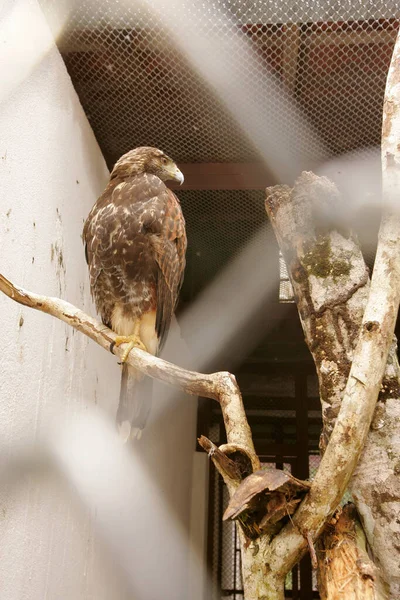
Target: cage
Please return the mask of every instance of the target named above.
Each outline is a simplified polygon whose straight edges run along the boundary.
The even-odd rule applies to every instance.
[[[159,145],[181,165],[187,181],[178,192],[186,218],[189,244],[187,269],[180,307],[183,311],[230,264],[257,233],[265,236],[258,249],[274,291],[266,303],[272,324],[246,353],[230,357],[243,391],[246,409],[260,456],[281,468],[285,464],[297,477],[308,478],[313,471],[321,420],[318,394],[293,307],[293,294],[284,261],[278,254],[264,210],[264,188],[279,181],[291,182],[304,168],[326,172],[340,183],[340,175],[328,165],[336,157],[360,151],[361,162],[370,160],[380,142],[382,105],[386,76],[399,23],[397,3],[332,1],[263,3],[245,2],[181,3],[176,21],[162,3],[122,3],[115,5],[85,1],[72,10],[60,12],[59,3],[43,0],[42,4],[54,29],[64,20],[58,44],[69,73],[110,168],[122,153],[137,145]],[[208,564],[212,575],[211,598],[242,599],[238,543],[234,527],[220,522],[227,498],[219,476],[211,471],[208,536]],[[317,598],[316,583],[306,558],[287,580],[288,598]],[[217,444],[224,441],[221,416],[208,400],[199,400],[198,434],[208,434]],[[292,164],[290,169],[274,169],[267,144],[277,145],[277,153]],[[276,390],[262,378],[276,369]],[[362,223],[359,233],[369,239],[373,238]],[[201,40],[198,46],[189,39],[194,30]],[[366,255],[372,262],[374,247],[365,247]],[[227,83],[221,70],[236,81]],[[199,65],[198,54],[204,52],[204,63]],[[250,375],[252,389],[245,388]],[[229,299],[221,297],[221,307]]]
[[[225,356],[218,355],[210,364],[215,368],[235,368],[257,450],[263,462],[289,470],[302,480],[311,477],[316,467],[321,418],[318,388],[310,354],[305,346],[287,271],[264,210],[265,187],[283,182],[291,184],[304,169],[327,174],[342,186],[339,158],[352,152],[361,168],[376,163],[376,147],[380,144],[382,107],[386,77],[400,21],[398,2],[332,0],[267,2],[226,0],[199,3],[193,0],[183,2],[86,0],[77,3],[66,0],[39,0],[73,85],[110,170],[120,155],[137,146],[159,146],[178,163],[185,175],[185,183],[177,192],[185,215],[189,243],[186,272],[178,313],[178,319],[221,276],[256,239],[260,274],[269,284],[248,344],[234,343]],[[207,532],[206,550],[209,578],[202,600],[243,599],[238,541],[234,525],[220,522],[228,498],[219,475],[211,467],[208,490],[208,519],[202,514]],[[286,579],[287,598],[310,600],[319,596],[309,560],[305,558]],[[204,434],[217,444],[225,442],[220,410],[209,401],[200,397],[197,410],[197,435]],[[368,241],[377,221],[372,217],[365,223],[359,210],[352,216],[365,238],[366,255],[372,264],[375,250]],[[221,313],[231,300],[232,289],[223,291],[218,300]],[[379,195],[379,190],[367,187],[362,193]],[[242,282],[238,281],[236,291],[240,294]]]

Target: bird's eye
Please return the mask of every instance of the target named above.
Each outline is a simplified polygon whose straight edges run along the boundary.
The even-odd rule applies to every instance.
[[[168,160],[164,155],[161,160],[162,164],[165,164],[163,165],[167,164]]]

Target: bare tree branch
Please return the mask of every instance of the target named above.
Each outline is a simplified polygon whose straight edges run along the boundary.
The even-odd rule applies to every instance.
[[[207,452],[208,456],[212,459],[215,466],[223,478],[228,488],[229,494],[232,495],[239,485],[243,477],[238,464],[232,460],[219,448],[205,436],[201,436],[198,440],[199,445]]]
[[[173,385],[192,395],[216,399],[220,404],[225,424],[228,442],[248,457],[254,470],[258,469],[260,465],[259,460],[255,453],[251,432],[245,413],[241,395],[234,376],[227,372],[220,372],[212,374],[202,374],[186,370],[134,347],[128,357],[127,362],[145,374],[160,381]],[[124,346],[115,346],[116,334],[102,324],[71,304],[61,299],[39,295],[15,286],[0,273],[0,290],[12,299],[21,304],[44,312],[57,318],[86,335],[106,350],[112,352],[121,358]]]
[[[267,189],[266,207],[289,272],[306,341],[313,356],[317,369],[324,427],[321,438],[321,450],[325,450],[336,420],[349,374],[353,355],[370,287],[369,273],[357,241],[348,231],[342,232],[334,228],[328,228],[330,224],[323,221],[327,206],[332,214],[341,211],[341,198],[335,185],[325,177],[319,177],[311,173],[303,173],[297,180],[293,189],[283,185]]]

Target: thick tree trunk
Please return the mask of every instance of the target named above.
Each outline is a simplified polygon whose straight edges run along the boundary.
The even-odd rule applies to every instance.
[[[326,206],[341,208],[340,197],[335,185],[325,178],[309,173],[303,173],[296,182],[293,190],[287,186],[275,186],[267,190],[266,207],[289,272],[306,341],[314,358],[318,373],[323,420],[323,430],[321,438],[321,451],[325,449],[340,409],[342,397],[350,371],[354,348],[358,335],[370,287],[369,274],[356,239],[347,232],[342,233],[322,227]]]
[[[334,185],[328,180],[309,173],[303,173],[292,190],[286,186],[277,186],[267,191],[267,209],[288,267],[306,340],[314,359],[318,374],[324,426],[321,438],[321,450],[325,450],[338,414],[349,374],[367,300],[370,284],[368,272],[356,239],[347,231],[329,230],[323,226],[324,205],[337,206],[338,211],[342,210],[340,196]],[[372,427],[350,488],[362,518],[369,542],[387,580],[391,586],[391,598],[398,598],[397,583],[400,572],[397,546],[400,525],[396,522],[395,511],[400,514],[399,495],[396,490],[400,460],[400,444],[395,443],[394,432],[400,432],[400,401],[399,368],[394,342],[391,348]],[[381,248],[384,253],[386,245],[381,239]],[[381,277],[385,276],[383,263]],[[375,266],[379,268],[379,256]],[[392,244],[389,234],[388,244]]]

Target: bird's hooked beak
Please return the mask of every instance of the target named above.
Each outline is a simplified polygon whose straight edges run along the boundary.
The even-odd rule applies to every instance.
[[[182,172],[180,171],[176,165],[174,165],[169,172],[169,179],[176,181],[177,181],[181,186],[184,181],[184,176]]]

